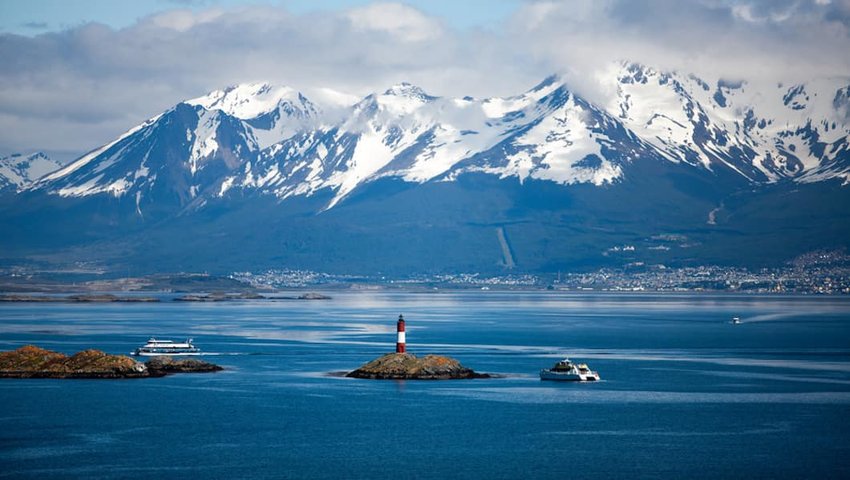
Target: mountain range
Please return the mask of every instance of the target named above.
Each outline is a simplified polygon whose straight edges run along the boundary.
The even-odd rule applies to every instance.
[[[34,181],[62,167],[59,163],[51,159],[44,153],[38,152],[29,155],[15,154],[4,157],[0,157],[0,194],[6,194],[13,193],[29,187]]]
[[[758,266],[776,265],[815,248],[845,248],[850,242],[850,145],[850,78],[815,79],[806,83],[761,85],[658,70],[625,62],[597,75],[597,82],[608,94],[593,101],[571,89],[565,79],[553,75],[522,94],[501,98],[440,98],[406,82],[360,99],[321,88],[312,99],[292,88],[265,83],[237,85],[180,103],[61,168],[47,168],[45,156],[27,157],[30,173],[21,160],[0,159],[0,221],[11,228],[2,241],[6,263],[90,261],[148,271],[204,270],[221,272],[272,267],[302,268],[341,273],[552,271],[630,264],[716,264]]]

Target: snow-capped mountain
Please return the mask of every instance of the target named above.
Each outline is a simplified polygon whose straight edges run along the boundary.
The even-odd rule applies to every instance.
[[[237,85],[223,90],[218,90],[201,97],[186,101],[187,105],[200,106],[209,111],[220,111],[247,123],[255,145],[259,148],[265,148],[291,136],[299,130],[303,130],[315,125],[319,117],[317,108],[305,96],[291,88],[283,86],[273,86],[267,83]]]
[[[138,210],[156,191],[184,204],[200,205],[212,198],[232,195],[271,194],[283,199],[329,190],[333,197],[324,208],[332,208],[359,187],[380,178],[393,177],[412,183],[452,180],[465,173],[480,172],[498,176],[547,180],[566,185],[578,183],[601,185],[623,181],[625,166],[639,157],[689,164],[710,174],[729,169],[746,182],[767,183],[789,178],[807,183],[836,177],[850,183],[848,79],[827,79],[796,85],[777,84],[761,89],[742,81],[704,80],[692,75],[659,72],[636,64],[622,64],[600,76],[600,83],[613,83],[618,94],[606,105],[593,104],[575,93],[556,75],[520,95],[504,98],[451,98],[431,96],[416,86],[403,83],[351,105],[341,119],[324,115],[322,108],[291,88],[264,83],[233,86],[180,104],[38,182],[33,188],[62,196],[114,195],[134,197]]]
[[[599,79],[603,82],[616,80],[617,97],[607,105],[607,110],[618,117],[629,129],[653,145],[668,160],[685,162],[711,169],[721,165],[732,169],[753,183],[774,182],[786,178],[809,182],[838,177],[850,184],[850,154],[848,145],[850,101],[848,97],[850,78],[819,79],[803,84],[789,84],[752,85],[745,81],[727,81],[719,78],[709,82],[692,75],[659,72],[640,65],[630,64]]]
[[[31,188],[62,197],[87,197],[95,195],[108,195],[118,198],[129,197],[134,199],[136,211],[141,217],[144,204],[176,204],[180,206],[203,201],[227,174],[255,158],[270,138],[281,139],[313,124],[317,115],[316,109],[305,97],[285,87],[275,88],[264,83],[233,87],[181,103],[161,114],[131,129],[112,142],[88,153],[69,165],[46,176]]]
[[[650,147],[623,129],[615,119],[571,93],[553,76],[524,94],[515,97],[478,100],[468,97],[460,99],[435,97],[410,84],[396,85],[380,95],[370,95],[352,107],[350,116],[342,123],[323,130],[305,132],[262,152],[256,164],[246,165],[246,170],[227,179],[226,187],[265,188],[283,199],[293,195],[308,195],[327,188],[335,192],[328,209],[362,184],[384,177],[396,177],[408,182],[448,181],[463,173],[482,172],[504,177],[545,179],[564,184],[589,183],[600,185],[614,181],[622,175],[620,165]]]
[[[5,157],[0,158],[0,192],[15,191],[25,188],[40,178],[58,169],[61,165],[57,162],[51,159],[44,153],[38,152],[30,155],[15,154]]]
[[[850,79],[817,79],[806,83],[762,85],[655,70],[634,64],[620,64],[594,78],[601,92],[576,92],[563,77],[552,76],[522,94],[499,98],[439,97],[406,82],[358,99],[325,89],[310,94],[266,83],[234,86],[181,103],[31,184],[15,183],[18,193],[1,198],[0,222],[18,226],[0,237],[2,250],[27,255],[65,249],[70,258],[84,262],[96,257],[142,269],[246,269],[276,266],[346,272],[499,271],[510,266],[531,271],[651,263],[770,265],[819,248],[850,248],[850,219],[845,209],[850,199]]]

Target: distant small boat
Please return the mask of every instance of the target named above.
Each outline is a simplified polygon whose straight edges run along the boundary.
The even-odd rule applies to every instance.
[[[733,317],[731,321],[732,324],[736,325],[741,324],[741,321],[739,317]]]
[[[183,343],[175,342],[171,340],[160,340],[151,337],[145,345],[136,349],[131,355],[140,356],[160,356],[164,355],[177,356],[200,355],[202,351],[192,344],[192,338],[188,339]]]
[[[541,380],[568,381],[597,381],[601,379],[597,372],[590,370],[586,364],[577,364],[573,363],[568,359],[563,359],[549,369],[541,369],[540,374]]]

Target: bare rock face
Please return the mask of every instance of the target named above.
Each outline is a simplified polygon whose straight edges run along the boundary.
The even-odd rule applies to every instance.
[[[13,351],[4,352],[0,353],[0,377],[11,378],[138,378],[152,376],[146,366],[126,356],[110,355],[98,350],[86,350],[70,356],[29,345]]]
[[[172,373],[192,373],[213,372],[223,370],[221,366],[195,359],[183,359],[177,360],[168,356],[157,356],[146,362],[147,369],[153,374],[160,374],[164,375]]]
[[[123,355],[110,355],[98,350],[84,350],[71,356],[47,350],[32,345],[28,345],[13,351],[0,352],[0,378],[47,378],[64,379],[68,378],[109,379],[159,377],[174,373],[211,372],[223,370],[220,366],[194,359],[175,360],[169,357],[156,357],[143,364]]]
[[[320,293],[314,292],[307,292],[297,297],[297,299],[302,300],[327,300],[331,299],[331,297]]]
[[[477,373],[470,369],[465,367],[453,358],[435,355],[427,355],[421,358],[409,353],[390,353],[376,359],[347,374],[347,377],[374,379],[412,379],[433,380],[456,379],[489,378],[489,375]]]

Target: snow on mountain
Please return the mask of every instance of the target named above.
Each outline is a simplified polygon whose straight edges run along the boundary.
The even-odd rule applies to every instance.
[[[297,92],[290,88],[284,86],[274,87],[266,83],[255,83],[232,86],[222,90],[217,90],[200,97],[183,102],[190,105],[199,105],[208,110],[220,110],[242,120],[252,119],[276,109],[282,103],[289,103],[297,96]]]
[[[150,207],[185,206],[197,201],[202,202],[222,177],[256,153],[258,148],[248,125],[220,110],[207,110],[201,106],[193,106],[181,103],[166,112],[135,127],[114,141],[95,150],[32,185],[29,189],[63,197],[90,197],[96,195],[107,195],[116,199],[129,198],[138,216],[145,218],[144,211]]]
[[[621,164],[636,158],[635,151],[647,148],[637,138],[622,129],[613,118],[569,91],[558,77],[553,75],[527,93],[516,97],[487,99],[482,106],[493,118],[492,125],[499,129],[498,142],[463,163],[450,174],[451,178],[468,171],[480,171],[505,177],[516,176],[521,181],[528,177],[556,182],[562,184],[591,183],[597,186],[617,181],[622,175]]]
[[[662,72],[634,64],[617,64],[597,78],[618,93],[608,104],[594,104],[575,94],[562,79],[554,75],[523,94],[502,98],[453,98],[433,96],[406,82],[353,102],[352,96],[315,88],[323,109],[295,89],[263,83],[236,85],[180,104],[36,183],[32,188],[63,196],[113,195],[134,197],[139,215],[143,204],[163,197],[198,206],[215,197],[258,194],[273,195],[281,199],[330,190],[332,199],[325,208],[332,208],[364,184],[389,177],[412,183],[451,181],[466,173],[480,172],[506,178],[547,180],[561,184],[587,183],[600,186],[624,181],[627,164],[640,159],[685,163],[709,174],[723,170],[755,184],[789,179],[807,183],[836,177],[850,183],[850,125],[850,80],[824,79],[797,85],[752,85],[744,81],[700,78],[674,72]]]
[[[40,178],[60,168],[60,164],[53,160],[43,153],[39,152],[29,155],[13,154],[9,156],[0,158],[0,191],[5,191],[10,190],[17,191],[27,187]]]
[[[766,85],[752,85],[745,81],[731,81],[720,79],[704,80],[692,75],[657,71],[640,65],[626,64],[613,74],[609,72],[599,80],[609,82],[616,77],[618,96],[606,107],[630,129],[657,148],[668,160],[685,162],[711,169],[722,164],[754,182],[773,182],[786,178],[794,178],[805,182],[837,177],[850,179],[847,138],[850,133],[846,112],[842,107],[850,79],[820,79],[797,85],[777,83]]]
[[[430,96],[418,87],[405,83],[394,86],[383,93],[370,95],[352,107],[348,116],[335,127],[294,137],[263,152],[256,165],[249,165],[243,173],[229,178],[221,194],[234,187],[263,188],[282,198],[313,193],[326,187],[335,193],[327,207],[331,208],[362,184],[384,177],[397,177],[409,182],[421,183],[437,179],[446,181],[463,172],[479,171],[506,177],[546,179],[564,184],[587,182],[599,185],[616,181],[622,173],[618,164],[622,159],[609,160],[602,151],[634,149],[638,140],[621,131],[617,135],[626,137],[626,147],[614,147],[615,142],[605,134],[605,129],[617,131],[616,121],[569,92],[556,76],[519,96],[478,100],[468,97],[461,99]]]
[[[120,150],[106,159],[101,158],[103,154],[111,149],[115,146],[138,132],[143,131],[158,120],[159,115],[139,125],[132,128],[120,136],[115,140],[88,153],[80,158],[42,178],[34,184],[35,189],[42,185],[49,185],[53,183],[67,178],[76,171],[86,166],[96,160],[107,164],[98,170],[101,170],[107,167],[124,150]],[[83,195],[110,191],[115,192],[115,188],[102,185],[92,189],[86,188],[87,184],[90,188],[94,186],[91,178],[85,184],[79,185],[71,191],[77,192]],[[80,196],[67,191],[64,193],[60,190],[55,192],[63,196]]]
[[[258,147],[264,148],[291,136],[297,131],[312,125],[320,115],[317,107],[298,91],[285,86],[274,86],[267,83],[254,83],[233,86],[223,90],[216,90],[204,96],[186,101],[187,105],[200,106],[209,111],[217,110],[244,121],[249,125]]]

